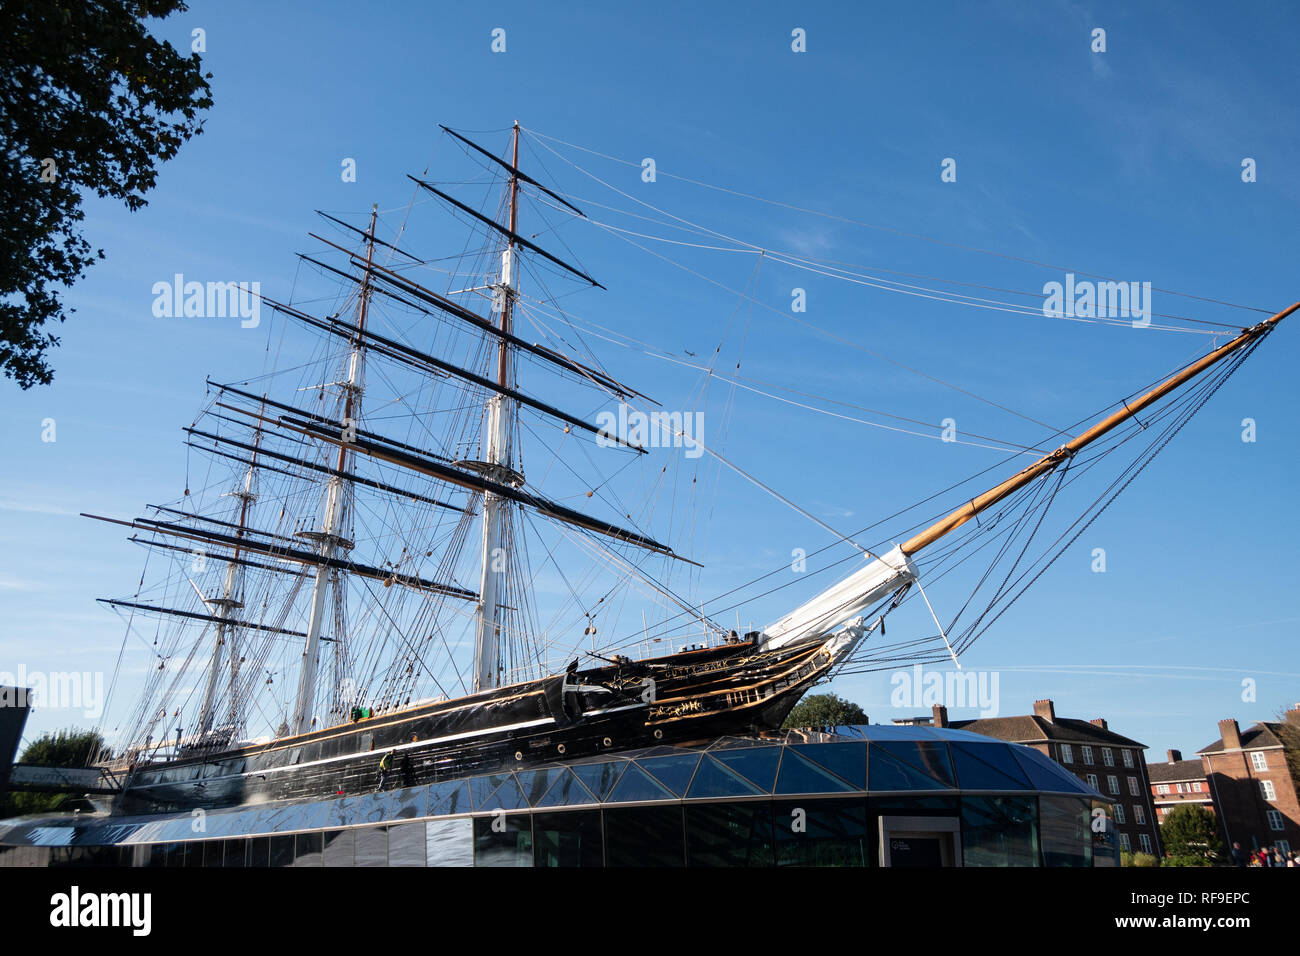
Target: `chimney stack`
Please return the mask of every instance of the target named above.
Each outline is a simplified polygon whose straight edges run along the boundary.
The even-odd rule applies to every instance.
[[[1293,708],[1285,712],[1284,716],[1287,723],[1300,728],[1300,702],[1297,702]]]
[[[1034,701],[1034,715],[1042,718],[1050,723],[1054,722],[1055,715],[1054,710],[1054,705],[1051,699]]]
[[[948,715],[946,706],[939,704],[935,704],[932,708],[933,717],[931,723],[932,727],[944,728],[948,726]]]
[[[1108,730],[1108,726],[1107,721],[1103,718],[1095,718],[1090,721],[1091,724],[1104,730]]]
[[[1168,763],[1173,763],[1180,762],[1183,758],[1180,750],[1174,749],[1167,750]]]
[[[1219,727],[1223,744],[1226,750],[1241,750],[1241,743],[1239,727],[1236,720],[1231,718],[1219,721]]]

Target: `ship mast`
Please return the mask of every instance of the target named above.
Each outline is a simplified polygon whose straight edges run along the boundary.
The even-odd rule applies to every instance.
[[[480,600],[476,614],[474,692],[497,686],[502,604],[502,584],[506,563],[503,535],[507,504],[505,499],[490,491],[484,491]],[[509,235],[502,256],[499,282],[494,287],[501,335],[498,342],[497,383],[502,390],[511,388],[509,339],[516,296],[514,255],[517,230],[518,168],[519,127],[516,121],[513,128],[512,169],[509,181]],[[485,436],[485,472],[494,479],[517,486],[522,484],[522,476],[510,469],[510,436],[515,407],[514,400],[503,391],[492,395],[487,404]]]
[[[374,205],[367,237],[366,271],[361,281],[357,328],[358,334],[353,337],[344,392],[343,440],[339,445],[335,472],[329,479],[323,526],[320,533],[301,533],[317,542],[322,560],[316,572],[308,631],[303,657],[297,698],[290,733],[299,735],[312,729],[312,711],[317,681],[319,651],[327,590],[331,578],[337,583],[337,561],[340,551],[351,550],[352,543],[340,535],[343,519],[344,498],[348,486],[346,465],[349,440],[355,429],[355,416],[363,389],[364,353],[364,333],[370,294],[370,266],[373,259],[377,209]]]
[[[229,699],[229,723],[234,726],[238,714],[236,691],[239,668],[239,655],[236,643],[238,633],[232,612],[244,606],[238,596],[241,580],[240,549],[236,545],[231,560],[227,561],[221,598],[205,599],[204,603],[222,619],[217,624],[217,632],[198,722],[198,732],[200,736],[210,731],[214,721],[215,697],[223,655],[223,648],[229,645],[230,655]],[[255,466],[250,464],[244,478],[242,489],[231,494],[241,500],[237,536],[242,538],[245,531],[248,508],[257,499],[252,490]]]

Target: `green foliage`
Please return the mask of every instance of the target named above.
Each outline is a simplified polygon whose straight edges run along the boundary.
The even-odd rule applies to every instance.
[[[1156,867],[1160,865],[1160,861],[1152,854],[1140,852],[1134,853],[1127,851],[1121,851],[1121,865],[1127,867]]]
[[[186,57],[149,34],[145,18],[164,18],[187,7],[181,0],[0,0],[0,137],[5,154],[0,166],[0,207],[5,213],[0,235],[0,370],[24,389],[52,381],[53,370],[45,361],[46,350],[57,345],[60,339],[42,328],[47,322],[64,320],[59,288],[74,283],[103,252],[93,250],[80,234],[83,192],[121,201],[133,212],[147,204],[144,195],[155,185],[158,165],[174,157],[183,143],[202,129],[197,113],[213,104],[197,53]]]
[[[102,736],[96,731],[69,728],[52,733],[47,733],[29,745],[19,758],[19,762],[44,766],[84,767],[93,761],[109,759],[112,753],[105,748]],[[56,812],[70,812],[77,809],[88,809],[92,806],[83,798],[69,793],[45,793],[9,792],[0,797],[0,818],[24,814]]]
[[[868,715],[856,704],[834,694],[818,694],[806,697],[793,708],[782,725],[784,729],[859,724],[868,723]]]
[[[1189,861],[1174,865],[1212,866],[1226,861],[1227,852],[1218,834],[1216,821],[1213,813],[1197,805],[1177,806],[1167,814],[1160,825],[1161,841],[1172,858]]]

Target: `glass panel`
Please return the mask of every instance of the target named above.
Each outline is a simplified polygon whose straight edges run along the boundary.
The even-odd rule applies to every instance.
[[[1039,866],[1036,799],[1032,797],[962,797],[962,828],[963,862],[965,866]]]
[[[1012,745],[996,743],[982,744],[952,743],[951,749],[960,787],[964,790],[1032,789],[1029,782],[1010,750]]]
[[[843,778],[859,790],[865,790],[867,778],[867,746],[861,743],[792,744],[786,749],[791,749]]]
[[[323,866],[330,867],[354,867],[355,845],[355,833],[351,830],[337,830],[325,832],[322,858]]]
[[[1081,780],[1044,755],[1030,747],[1015,747],[1010,750],[1028,777],[1033,787],[1040,790],[1074,792],[1084,794],[1088,792]]]
[[[678,867],[684,866],[684,846],[682,812],[680,805],[610,809],[603,810],[606,866],[655,867],[663,866]]]
[[[743,795],[757,795],[762,792],[755,786],[728,768],[720,764],[709,756],[704,755],[688,792],[689,797],[713,797]]]
[[[534,865],[538,867],[603,867],[603,847],[601,815],[598,810],[585,811],[538,813],[533,816],[534,850]]]
[[[269,867],[270,837],[259,837],[250,840],[249,847],[249,867]]]
[[[673,799],[677,796],[656,781],[637,765],[630,764],[606,799],[607,802],[632,802],[650,800]]]
[[[752,782],[761,790],[767,793],[772,791],[777,771],[781,747],[760,747],[758,748],[742,749],[713,753],[713,757],[739,773]]]
[[[437,784],[430,788],[429,815],[447,815],[470,812],[472,810],[469,785],[463,781],[451,781]]]
[[[249,841],[245,839],[233,839],[224,841],[223,854],[223,866],[227,868],[238,867],[242,868],[247,866],[248,849]]]
[[[375,866],[382,867],[387,865],[387,830],[383,827],[360,828],[355,831],[354,865],[360,867],[368,867]]]
[[[775,862],[777,866],[866,867],[873,858],[871,833],[865,800],[859,799],[779,801],[772,803],[775,841]],[[783,760],[782,777],[786,773]]]
[[[521,771],[516,774],[519,783],[530,806],[535,806],[562,775],[567,775],[568,771],[561,767],[551,767],[525,771]]]
[[[901,761],[877,744],[870,744],[871,752],[868,782],[868,788],[871,793],[886,791],[905,791],[947,789],[947,785],[908,763]]]
[[[571,769],[593,794],[598,799],[603,799],[609,792],[628,763],[624,761],[608,761],[606,762],[572,765]]]
[[[1092,842],[1090,809],[1091,801],[1067,797],[1041,796],[1039,800],[1040,812],[1040,838],[1045,866],[1078,867],[1090,867],[1092,862]]]
[[[545,796],[538,802],[537,807],[551,807],[595,803],[596,799],[575,774],[566,769],[560,773]]]
[[[500,809],[510,810],[517,809],[527,809],[529,805],[522,791],[513,776],[507,776],[501,786],[480,805],[477,809],[494,811]]]
[[[292,865],[294,854],[294,848],[295,840],[293,835],[270,836],[270,867],[286,867]]]
[[[773,865],[772,810],[768,801],[688,805],[685,810],[688,865],[708,867],[763,867]]]
[[[322,865],[322,832],[297,833],[296,838],[294,866],[299,867],[307,866],[318,867]]]
[[[424,867],[426,863],[426,827],[422,824],[411,823],[389,827],[389,867]]]
[[[495,804],[491,802],[492,795],[506,782],[512,778],[507,774],[492,774],[490,775],[471,778],[469,782],[473,804],[475,810],[490,810],[495,808]]]
[[[887,741],[876,745],[902,761],[935,778],[952,788],[956,788],[956,781],[946,743],[929,741],[902,742],[898,741]]]
[[[429,821],[426,825],[426,853],[427,865],[431,867],[469,867],[474,865],[473,821],[469,817],[451,820]]]
[[[700,760],[700,754],[679,752],[673,755],[638,759],[637,764],[678,795],[684,795]]]
[[[787,747],[784,753],[774,791],[779,794],[845,792],[852,792],[856,789],[846,781],[806,759],[796,752],[794,748]]]
[[[529,814],[501,815],[473,819],[475,865],[481,867],[532,867],[533,861],[531,821]]]

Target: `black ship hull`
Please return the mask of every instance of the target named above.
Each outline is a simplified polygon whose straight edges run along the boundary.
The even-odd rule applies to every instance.
[[[130,772],[119,807],[126,812],[160,812],[372,792],[381,784],[381,758],[393,750],[383,784],[390,789],[600,753],[777,729],[808,686],[823,678],[835,660],[822,639],[764,651],[749,640],[639,661],[622,660],[609,666],[567,673],[448,701],[443,701],[259,745],[143,765]]]

